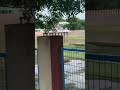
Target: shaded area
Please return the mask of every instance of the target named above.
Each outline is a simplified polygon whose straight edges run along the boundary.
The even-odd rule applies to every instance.
[[[102,55],[93,55],[89,54],[88,56],[86,53],[86,64],[85,62],[86,67],[85,69],[86,75],[85,73],[86,78],[85,76],[86,82],[86,90],[94,90],[92,89],[99,90],[120,90],[120,72],[119,67],[120,69],[120,62],[119,64],[120,57],[118,56]]]
[[[6,86],[5,73],[5,58],[1,57],[0,58],[0,90],[6,90]]]
[[[86,0],[85,2],[85,6],[86,10],[98,10],[111,9],[120,9],[120,0],[103,0],[105,1],[97,0]]]

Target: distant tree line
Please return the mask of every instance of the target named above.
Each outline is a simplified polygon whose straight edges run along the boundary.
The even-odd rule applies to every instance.
[[[81,19],[74,17],[72,17],[66,20],[66,21],[70,23],[63,26],[65,27],[62,28],[66,28],[70,30],[81,30],[85,29],[85,20],[79,20]]]

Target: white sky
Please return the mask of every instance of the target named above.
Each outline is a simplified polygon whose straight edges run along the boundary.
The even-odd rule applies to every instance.
[[[80,19],[84,19],[85,21],[85,12],[83,13],[79,13],[76,17]]]
[[[85,20],[85,12],[81,13],[78,13],[80,14],[76,15],[77,18]],[[45,9],[41,12],[39,12],[46,16],[49,16],[49,11],[46,9]],[[66,17],[67,16],[63,17],[66,18]]]
[[[81,13],[79,13],[79,14],[75,16],[80,19],[85,20],[85,12]],[[65,17],[62,18],[66,19],[66,15]]]

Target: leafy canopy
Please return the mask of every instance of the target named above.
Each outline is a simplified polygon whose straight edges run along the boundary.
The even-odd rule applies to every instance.
[[[55,24],[58,23],[59,19],[64,16],[67,16],[68,18],[73,17],[79,13],[84,11],[85,4],[85,0],[34,0],[36,1],[32,0],[0,0],[0,6],[5,6],[12,7],[23,8],[32,12],[32,15],[35,15],[35,24],[36,22],[38,26],[39,25],[41,28],[52,29],[50,28],[54,27]],[[42,14],[43,11],[44,13],[45,9],[48,11],[48,15]],[[33,12],[34,10],[34,14]]]
[[[67,22],[69,22],[69,24],[64,25],[64,28],[68,28],[70,30],[81,30],[85,29],[85,20],[79,20],[81,19],[74,17],[70,17],[72,18],[67,19]]]
[[[8,6],[10,7],[29,8],[30,10],[33,9],[36,11],[40,11],[44,9],[44,8],[48,8],[49,11],[53,13],[57,13],[56,12],[60,14],[72,15],[79,14],[77,13],[82,12],[85,5],[85,0],[34,0],[36,1],[32,0],[0,0],[0,6]]]

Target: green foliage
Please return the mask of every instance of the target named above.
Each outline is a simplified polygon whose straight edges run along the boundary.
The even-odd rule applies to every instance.
[[[78,13],[83,11],[85,4],[85,0],[34,0],[36,1],[30,0],[0,0],[0,6],[16,7],[23,8],[29,8],[30,10],[33,9],[36,11],[40,11],[47,7],[50,12],[53,13],[57,12],[57,13],[61,14],[65,14],[70,16],[73,15],[78,14]]]
[[[67,21],[70,23],[65,25],[64,24],[64,28],[68,28],[70,30],[80,30],[85,28],[85,20],[80,20],[79,18],[73,17],[71,19],[70,17]]]
[[[68,17],[69,19],[69,17],[73,17],[79,13],[84,11],[84,7],[85,3],[84,5],[84,0],[48,0],[48,3],[46,0],[41,2],[45,3],[44,4],[44,5],[41,10],[41,6],[39,10],[39,6],[35,9],[40,12],[38,13],[36,13],[36,19],[40,21],[41,23],[42,21],[44,25],[43,26],[45,27],[42,27],[40,24],[40,28],[44,28],[46,29],[44,30],[49,31],[53,29],[54,29],[55,25],[60,21],[62,20],[62,18],[64,15]],[[44,9],[47,9],[48,13],[48,15],[42,15],[42,11],[44,11]]]
[[[55,25],[59,23],[58,22],[62,19],[61,18],[60,16],[57,17],[56,15],[56,17],[53,15],[49,16],[47,16],[39,17],[38,20],[37,18],[35,23],[36,27],[36,28],[40,28],[45,30],[45,32],[47,32],[51,30],[52,29],[54,29]]]
[[[36,27],[45,28],[47,30],[49,30],[53,28],[56,23],[58,23],[58,18],[63,17],[64,15],[68,17],[72,17],[78,14],[79,13],[84,11],[85,4],[85,0],[34,0],[36,1],[32,0],[0,0],[0,6],[16,7],[23,8],[28,11],[28,10],[30,11],[25,13],[31,13],[33,16],[36,15],[35,17],[36,21],[35,20],[36,24]],[[41,13],[45,10],[43,9],[47,9],[48,10],[48,14],[50,15],[44,15]]]

